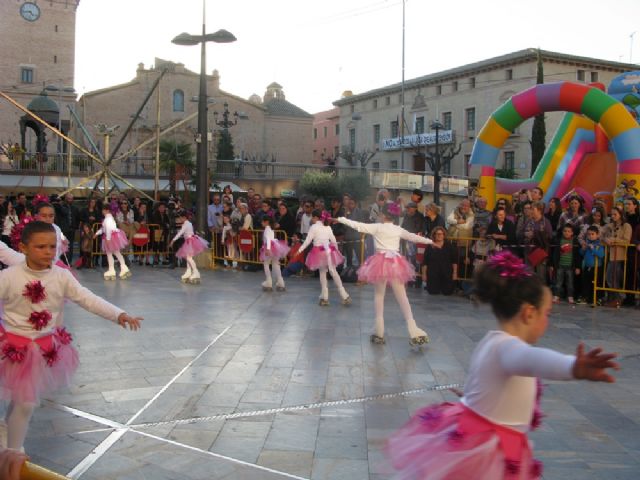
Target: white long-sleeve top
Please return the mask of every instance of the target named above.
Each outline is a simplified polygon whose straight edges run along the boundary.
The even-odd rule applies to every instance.
[[[24,262],[25,258],[24,254],[21,253],[14,250],[5,244],[4,242],[0,241],[0,262],[8,266],[15,265]]]
[[[4,313],[2,321],[4,327],[8,332],[34,339],[50,334],[54,328],[62,325],[62,317],[65,299],[69,299],[88,311],[116,323],[123,310],[98,296],[80,284],[69,271],[54,265],[50,268],[45,270],[34,270],[30,268],[23,262],[0,272],[0,299],[3,303]],[[45,290],[46,298],[38,303],[32,303],[30,299],[22,295],[26,285],[33,281],[40,281]],[[53,316],[48,325],[41,330],[36,330],[28,320],[32,312],[47,310]]]
[[[310,228],[306,238],[299,250],[299,252],[303,252],[311,243],[315,246],[324,246],[326,249],[330,244],[337,245],[336,239],[330,226],[326,226],[320,221],[316,221]]]
[[[52,224],[55,230],[56,234],[56,255],[53,261],[54,265],[58,261],[63,254],[67,251],[68,247],[68,240],[61,230],[56,224]]]
[[[377,251],[384,251],[399,252],[400,244],[400,240],[407,240],[415,243],[428,244],[433,244],[432,240],[412,233],[392,223],[377,223],[373,224],[363,223],[347,219],[344,217],[339,217],[337,221],[350,227],[361,233],[366,233],[374,236],[374,244]]]
[[[120,230],[117,227],[116,221],[111,213],[107,213],[104,218],[102,222],[101,228],[96,232],[96,236],[99,235],[104,234],[107,240],[110,240],[113,233]]]
[[[275,236],[274,232],[270,226],[266,226],[263,233],[263,245],[267,251],[271,249],[271,242],[275,241]]]
[[[469,373],[465,385],[463,403],[477,413],[493,422],[524,432],[529,430],[535,405],[536,391],[536,377],[554,380],[567,380],[573,378],[572,371],[576,356],[562,354],[553,350],[531,346],[517,337],[502,331],[490,331],[479,343],[472,354]]]
[[[191,222],[185,219],[180,229],[176,234],[173,239],[172,242],[174,242],[181,237],[184,236],[185,240],[193,236],[194,234],[194,230],[192,225]]]

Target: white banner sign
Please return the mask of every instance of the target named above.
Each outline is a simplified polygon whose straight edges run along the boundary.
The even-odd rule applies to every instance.
[[[382,150],[396,150],[401,148],[401,144],[403,144],[404,148],[408,148],[425,145],[435,145],[436,141],[436,133],[425,133],[423,134],[408,135],[404,136],[404,142],[402,142],[402,137],[391,138],[382,140],[381,143]],[[453,143],[453,130],[443,130],[438,132],[438,144],[446,144]]]

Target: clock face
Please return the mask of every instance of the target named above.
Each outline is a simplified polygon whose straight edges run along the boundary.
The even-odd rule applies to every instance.
[[[40,13],[40,9],[38,5],[32,2],[24,2],[20,7],[20,13],[23,18],[28,21],[34,22],[39,19]]]

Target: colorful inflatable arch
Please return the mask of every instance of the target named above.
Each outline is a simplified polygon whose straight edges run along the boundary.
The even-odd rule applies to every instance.
[[[481,166],[479,194],[488,199],[489,208],[493,207],[497,193],[512,193],[505,191],[497,192],[495,171],[500,150],[515,128],[528,119],[542,113],[554,111],[565,111],[583,115],[600,126],[610,141],[615,154],[618,167],[616,185],[623,181],[640,183],[640,127],[622,103],[595,87],[569,82],[539,84],[512,97],[494,112],[480,132],[473,147],[470,164]],[[532,186],[532,180],[523,182]]]

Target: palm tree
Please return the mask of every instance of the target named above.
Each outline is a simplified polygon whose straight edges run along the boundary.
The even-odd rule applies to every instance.
[[[170,194],[173,195],[176,193],[176,187],[178,175],[182,178],[185,189],[185,197],[187,197],[185,177],[190,175],[195,166],[191,144],[172,140],[161,140],[159,148],[160,152],[160,168],[169,172]]]

